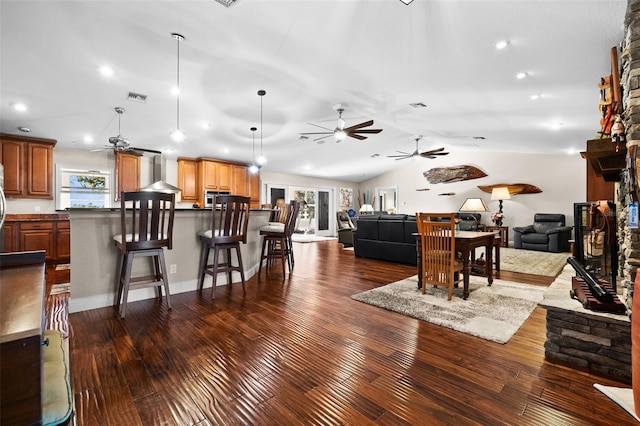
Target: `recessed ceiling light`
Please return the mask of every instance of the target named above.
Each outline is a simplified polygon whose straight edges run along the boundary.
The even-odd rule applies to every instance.
[[[15,103],[13,106],[16,111],[18,111],[23,112],[27,110],[27,106],[25,104],[21,103]]]
[[[201,127],[204,129],[208,129],[212,128],[212,124],[209,122],[205,122],[207,121],[203,122],[202,121]]]
[[[31,132],[31,128],[22,126],[21,126],[17,128],[19,131],[27,133]]]
[[[494,43],[495,47],[499,50],[501,50],[507,47],[509,43],[507,40],[501,40]]]
[[[562,122],[551,123],[551,129],[553,130],[557,130],[561,129],[564,125],[564,123]]]
[[[532,100],[537,100],[541,98],[541,95],[539,94],[533,94],[535,95],[531,95],[530,98]]]
[[[104,77],[112,77],[114,74],[114,70],[108,66],[104,66],[100,67],[100,74]]]
[[[228,153],[230,152],[229,148],[223,148],[220,150],[224,153]]]
[[[174,87],[171,88],[171,94],[178,96],[180,93],[180,92],[179,88],[174,86]]]
[[[94,138],[90,135],[87,135],[83,137],[83,141],[86,143],[90,143],[89,144],[94,142]]]
[[[523,79],[529,75],[525,72],[520,72],[516,74],[516,78],[519,79]]]

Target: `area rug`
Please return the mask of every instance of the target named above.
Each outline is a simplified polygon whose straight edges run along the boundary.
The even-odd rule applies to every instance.
[[[546,287],[528,285],[495,279],[491,287],[487,285],[486,278],[470,276],[470,294],[467,300],[462,299],[462,286],[453,289],[453,297],[451,301],[447,301],[448,288],[428,286],[424,296],[417,287],[417,275],[409,278],[351,296],[353,299],[458,331],[502,344],[508,342],[530,315],[543,297]]]
[[[500,269],[504,271],[517,272],[522,273],[555,277],[566,266],[568,257],[570,257],[570,253],[554,253],[508,248],[500,248],[500,254],[501,260],[500,265]]]
[[[334,237],[331,237],[317,236],[314,234],[294,234],[296,233],[292,234],[292,240],[293,242],[304,243],[310,243],[314,242],[331,240],[335,240],[338,238]]]

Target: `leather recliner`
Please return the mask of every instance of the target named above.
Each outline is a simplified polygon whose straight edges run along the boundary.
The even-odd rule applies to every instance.
[[[559,253],[570,252],[571,226],[565,226],[565,214],[559,214],[535,213],[534,218],[534,224],[524,227],[514,227],[514,247],[517,249],[524,249]]]
[[[346,248],[347,247],[353,246],[353,232],[355,227],[349,216],[346,212],[341,211],[337,213],[338,242],[343,244]]]

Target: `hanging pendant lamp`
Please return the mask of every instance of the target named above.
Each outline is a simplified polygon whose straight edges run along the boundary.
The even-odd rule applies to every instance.
[[[177,49],[177,75],[176,91],[177,89],[176,98],[176,129],[171,132],[171,137],[174,141],[179,143],[184,141],[186,137],[185,133],[180,129],[180,47],[180,42],[185,40],[184,36],[177,33],[172,33],[171,36],[176,39]]]
[[[260,96],[261,105],[260,106],[260,132],[261,130],[260,137],[260,155],[257,160],[256,164],[257,164],[259,168],[263,166],[266,162],[266,159],[263,154],[263,98],[266,93],[266,90],[260,90],[256,93]]]
[[[259,172],[259,167],[256,162],[255,153],[255,131],[258,129],[255,127],[251,127],[250,130],[252,131],[253,137],[253,160],[251,164],[248,169],[251,174],[255,174]]]

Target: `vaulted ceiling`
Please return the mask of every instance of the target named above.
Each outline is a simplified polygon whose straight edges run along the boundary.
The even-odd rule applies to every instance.
[[[439,1],[417,0],[407,5],[398,0],[288,0],[241,0],[228,8],[215,1],[4,1],[0,2],[1,94],[0,123],[1,132],[19,134],[18,126],[31,128],[29,135],[56,139],[61,147],[98,149],[119,131],[114,107],[125,107],[120,132],[136,147],[161,150],[171,157],[209,157],[251,162],[261,149],[268,161],[262,170],[358,182],[404,164],[386,156],[400,151],[411,152],[415,149],[414,135],[424,135],[419,149],[478,150],[556,153],[584,150],[586,140],[595,137],[599,128],[598,81],[610,72],[610,49],[622,41],[626,1]],[[349,137],[338,144],[333,136],[319,141],[299,139],[300,133],[323,131],[312,123],[332,130],[337,124],[336,104],[344,105],[346,127],[371,119],[382,132],[360,141]],[[180,126],[188,138],[180,145],[168,137],[177,122],[176,96],[170,92],[177,80],[177,43],[170,33],[181,33],[186,39],[180,43]],[[145,103],[126,99],[130,91],[148,96]],[[114,71],[112,77],[101,76],[100,69],[106,65]],[[495,42],[507,40],[505,49],[496,49]],[[16,103],[24,103],[27,111],[15,111]],[[263,99],[256,94],[261,88],[267,92]]]

